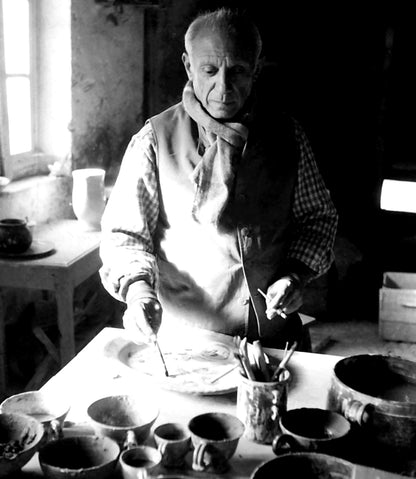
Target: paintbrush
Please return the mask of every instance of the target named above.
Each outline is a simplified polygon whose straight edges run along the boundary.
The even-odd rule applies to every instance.
[[[241,375],[247,378],[248,378],[247,371],[246,373],[246,368],[244,367],[244,363],[242,358],[240,352],[234,352],[234,357],[236,358],[239,363],[240,371]]]
[[[297,342],[295,341],[288,352],[285,355],[274,372],[272,376],[271,381],[275,381],[279,378],[280,374],[285,368],[292,356],[297,346]]]
[[[232,372],[236,369],[240,367],[240,364],[236,364],[224,372],[214,378],[209,382],[212,384],[213,384],[219,380],[226,376]]]
[[[248,379],[255,381],[255,376],[252,369],[248,354],[247,340],[246,336],[241,340],[239,349],[240,355],[244,370]]]
[[[157,350],[161,359],[164,368],[165,376],[169,377],[169,374],[166,365],[164,357],[159,345],[156,334],[152,332],[149,337],[150,341],[153,343]],[[143,311],[144,316],[146,317],[146,312],[147,314],[146,308],[144,304],[140,304]],[[150,329],[150,324],[149,327]]]
[[[282,311],[282,310],[274,308],[271,309],[284,319],[286,319],[287,318],[287,314]],[[258,292],[268,301],[271,301],[271,298],[259,288],[257,288]]]
[[[159,345],[156,334],[153,333],[150,337],[150,339],[153,343],[157,349],[160,357],[163,364],[164,369],[165,373],[165,376],[169,377],[169,375],[165,361],[164,357]]]
[[[253,354],[255,362],[257,369],[257,374],[258,380],[268,382],[266,381],[270,381],[270,376],[267,364],[266,365],[265,354],[259,340],[255,340],[252,345],[253,347]]]

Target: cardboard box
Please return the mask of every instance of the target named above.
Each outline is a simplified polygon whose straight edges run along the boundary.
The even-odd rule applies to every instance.
[[[395,341],[416,342],[416,273],[386,272],[383,276],[383,285],[379,292],[379,334],[383,339]]]

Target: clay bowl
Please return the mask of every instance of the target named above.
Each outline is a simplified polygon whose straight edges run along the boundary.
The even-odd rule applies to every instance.
[[[300,452],[296,453],[285,454],[262,464],[251,474],[251,479],[268,479],[272,478],[287,479],[295,478],[310,479],[326,479],[330,478],[347,479],[352,479],[354,476],[354,464],[348,461],[324,454],[311,452]]]
[[[116,440],[122,447],[127,440],[128,432],[133,431],[137,444],[142,444],[148,438],[152,426],[156,420],[159,414],[159,408],[150,398],[130,395],[115,395],[102,398],[95,401],[88,407],[87,412],[92,426],[97,434],[106,436]]]
[[[49,479],[108,479],[116,477],[116,469],[120,452],[120,448],[116,442],[109,438],[90,435],[84,436],[74,436],[56,440],[48,443],[39,450],[39,462],[44,476]]]
[[[7,477],[19,470],[30,460],[41,445],[44,434],[44,426],[36,419],[26,415],[14,413],[0,413],[0,478]]]
[[[13,395],[4,400],[0,405],[0,411],[7,413],[17,413],[26,414],[40,421],[44,426],[49,438],[56,438],[62,435],[62,431],[63,423],[70,409],[70,405],[64,397],[60,397],[40,391],[28,391]]]

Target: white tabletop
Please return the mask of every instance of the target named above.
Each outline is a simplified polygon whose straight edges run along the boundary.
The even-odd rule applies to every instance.
[[[195,415],[209,411],[236,413],[236,393],[212,396],[193,395],[174,392],[159,388],[153,384],[127,373],[116,361],[105,356],[104,351],[107,344],[117,338],[126,338],[126,331],[115,328],[105,328],[69,363],[41,389],[52,394],[60,394],[72,403],[67,419],[76,423],[84,423],[88,421],[86,410],[89,404],[99,397],[115,394],[132,393],[136,394],[142,391],[151,395],[160,407],[160,414],[153,427],[165,422],[176,421],[185,424]],[[290,368],[293,378],[289,390],[288,409],[299,407],[326,407],[326,397],[335,363],[340,360],[340,356],[295,352],[290,362]],[[254,443],[242,438],[232,459],[230,470],[220,477],[237,479],[249,478],[254,469],[262,463],[275,457],[270,446]],[[390,478],[399,476],[383,473],[366,477]],[[213,476],[206,473],[195,473],[188,471],[195,477],[208,478]],[[24,470],[33,471],[37,468],[36,458]],[[282,356],[284,351],[276,350],[265,350],[271,354]]]

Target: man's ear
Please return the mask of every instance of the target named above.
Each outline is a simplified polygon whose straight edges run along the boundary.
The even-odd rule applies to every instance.
[[[255,68],[254,75],[253,74],[254,80],[258,80],[257,79],[261,73],[262,70],[265,64],[265,59],[266,58],[262,57],[258,59],[257,64]]]
[[[182,55],[182,61],[184,65],[187,75],[189,80],[192,81],[192,75],[190,61],[189,56],[185,51]]]

